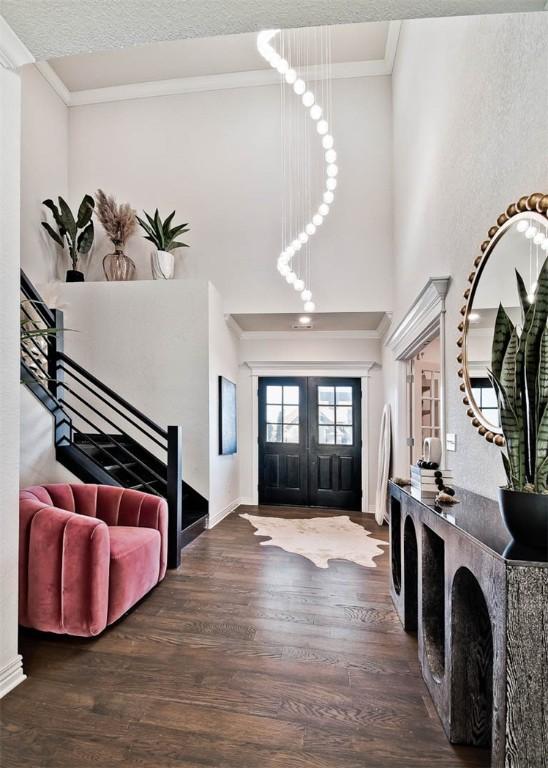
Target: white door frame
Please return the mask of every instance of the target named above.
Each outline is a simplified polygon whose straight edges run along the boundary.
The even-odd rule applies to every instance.
[[[361,379],[362,405],[361,403],[362,421],[361,437],[362,441],[361,460],[362,488],[362,514],[369,511],[368,491],[369,487],[368,476],[369,452],[368,436],[369,432],[368,384],[370,368],[376,363],[369,361],[326,363],[322,362],[299,363],[287,362],[267,362],[245,361],[250,370],[252,413],[252,505],[258,505],[259,453],[258,447],[259,427],[258,396],[258,377],[283,377],[287,376],[302,377],[335,377],[339,378],[350,377]]]
[[[394,416],[394,475],[408,476],[409,468],[407,440],[408,408],[407,361],[414,356],[430,341],[439,335],[440,341],[440,436],[442,443],[442,467],[446,462],[446,363],[445,300],[451,280],[450,276],[430,278],[408,311],[399,323],[388,335],[385,344],[392,351],[397,362],[397,395],[396,412]]]

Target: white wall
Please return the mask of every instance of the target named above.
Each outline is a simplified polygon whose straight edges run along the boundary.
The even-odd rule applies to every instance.
[[[65,198],[73,208],[80,203],[68,197],[68,109],[34,65],[30,64],[21,69],[22,120],[21,129],[21,266],[39,289],[46,292],[48,282],[59,278],[64,279],[64,272],[68,265],[58,252],[57,247],[41,226],[40,222],[46,219],[47,210],[42,205],[43,200],[49,198],[56,200],[59,195]]]
[[[236,384],[238,380],[239,364],[238,354],[239,350],[239,340],[227,324],[223,310],[222,297],[214,286],[209,284],[209,463],[209,523],[210,527],[238,505],[239,497],[239,454],[229,455],[219,455],[219,376],[223,376]]]
[[[70,109],[69,185],[71,198],[79,199],[85,192],[94,193],[99,186],[134,205],[139,210],[159,207],[164,216],[175,207],[179,220],[190,222],[191,232],[183,239],[192,246],[177,253],[176,276],[212,280],[224,298],[226,312],[263,312],[300,311],[300,297],[281,280],[274,265],[280,249],[280,93],[277,85],[90,105]],[[317,240],[313,278],[316,302],[323,311],[388,310],[391,288],[391,88],[388,76],[333,81],[335,128],[340,173],[337,200]],[[138,277],[150,277],[150,245],[139,236],[131,240],[127,250],[137,263]],[[102,280],[101,259],[111,246],[98,240],[94,265],[89,277]]]
[[[430,276],[449,274],[454,278],[447,299],[447,398],[447,431],[457,433],[457,453],[448,453],[448,464],[454,469],[456,484],[493,497],[503,478],[500,451],[477,435],[466,415],[459,386],[456,341],[462,295],[474,260],[490,226],[507,206],[524,194],[546,190],[548,146],[546,73],[548,69],[548,13],[413,21],[403,22],[393,80],[394,152],[394,323],[399,321]],[[395,368],[389,360],[385,366],[385,397],[395,398]]]
[[[74,206],[68,195],[68,109],[34,65],[29,63],[20,70],[21,90],[21,265],[46,301],[53,299],[55,292],[53,281],[64,277],[64,272],[68,265],[57,247],[41,226],[41,221],[52,218],[42,204],[43,199],[61,196]],[[27,389],[21,386],[21,415],[20,482],[22,487],[43,482],[74,481],[73,476],[56,462],[53,442],[52,417]]]
[[[21,416],[19,481],[21,488],[39,484],[60,482],[77,483],[82,482],[57,461],[55,456],[54,435],[54,417],[43,405],[25,386],[21,384],[20,389]]]
[[[278,338],[267,338],[245,334],[240,343],[239,413],[240,469],[240,494],[245,503],[251,503],[256,495],[253,479],[253,463],[257,449],[253,421],[253,399],[257,397],[250,368],[251,363],[286,363],[290,364],[303,363],[306,367],[316,363],[319,370],[323,364],[341,363],[341,369],[347,363],[371,362],[376,364],[369,371],[367,402],[362,405],[362,418],[368,417],[368,443],[364,447],[368,461],[368,504],[370,508],[374,504],[379,434],[383,403],[383,383],[380,366],[381,350],[379,339],[340,338],[317,336],[312,332],[281,333]]]
[[[204,281],[190,279],[183,281],[136,281],[128,283],[91,283],[63,285],[59,295],[65,307],[65,324],[74,331],[65,333],[65,349],[68,354],[162,427],[179,424],[183,425],[183,477],[188,483],[209,500],[211,524],[215,524],[226,510],[233,508],[239,500],[239,456],[219,456],[218,451],[218,376],[222,375],[236,382],[238,377],[238,340],[226,324],[221,297],[215,287]],[[112,421],[133,433],[116,415]],[[165,455],[148,445],[159,457],[165,460]]]
[[[209,387],[208,360],[208,285],[205,281],[187,280],[183,281],[138,281],[126,283],[98,283],[66,284],[60,288],[60,298],[65,307],[65,326],[75,331],[65,333],[65,352],[162,427],[183,424],[183,464],[185,480],[206,498],[209,494],[208,393]]]
[[[0,492],[0,698],[24,679],[21,658],[18,654],[18,550],[19,517],[18,502],[19,440],[19,275],[20,161],[20,82],[17,73],[4,69],[0,64],[0,329],[0,358],[2,362],[2,373],[0,377],[0,455],[1,459]]]

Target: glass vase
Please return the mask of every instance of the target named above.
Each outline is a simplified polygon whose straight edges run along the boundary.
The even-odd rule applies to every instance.
[[[125,255],[121,249],[116,249],[114,253],[108,254],[103,258],[103,269],[107,281],[128,281],[133,279],[136,267],[132,259]]]

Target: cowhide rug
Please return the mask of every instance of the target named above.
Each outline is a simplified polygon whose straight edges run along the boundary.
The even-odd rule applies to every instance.
[[[308,559],[320,568],[328,568],[328,561],[334,559],[345,559],[366,567],[377,567],[373,559],[383,553],[382,546],[387,546],[387,542],[376,539],[361,526],[351,521],[348,516],[339,516],[327,518],[291,519],[255,516],[245,513],[239,515],[249,521],[256,529],[255,536],[269,536],[272,540],[260,542],[262,546],[277,546],[288,552],[298,554]]]

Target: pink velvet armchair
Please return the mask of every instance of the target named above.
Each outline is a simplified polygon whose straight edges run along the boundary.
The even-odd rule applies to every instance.
[[[163,498],[121,487],[85,484],[55,484],[27,488],[20,493],[19,619],[22,625],[43,631],[87,637],[97,635],[121,616],[165,576],[167,553],[167,503]]]

